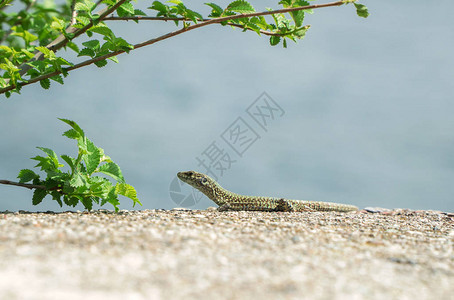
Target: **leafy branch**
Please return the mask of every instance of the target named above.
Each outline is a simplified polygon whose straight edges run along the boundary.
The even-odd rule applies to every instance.
[[[0,94],[4,93],[8,98],[13,91],[19,93],[23,86],[39,82],[43,88],[49,89],[51,79],[61,84],[70,71],[93,64],[99,67],[105,66],[108,59],[118,63],[117,55],[150,45],[192,30],[213,24],[243,28],[243,31],[253,31],[270,37],[270,44],[274,46],[281,42],[287,48],[287,38],[295,42],[304,37],[310,25],[303,25],[305,13],[313,13],[314,9],[344,5],[353,3],[359,16],[366,18],[369,14],[366,7],[355,0],[345,0],[321,4],[310,4],[305,0],[282,0],[278,3],[284,8],[258,12],[245,0],[232,1],[225,9],[214,3],[205,3],[212,10],[206,19],[199,13],[188,8],[179,0],[170,0],[165,4],[155,0],[148,9],[156,11],[156,16],[147,16],[143,11],[134,8],[130,0],[70,0],[59,9],[55,5],[50,8],[39,4],[32,5],[36,0],[18,0],[28,5],[17,14],[6,14],[0,9],[0,24],[9,24],[9,30],[0,29],[0,39],[8,44],[0,46],[0,69],[5,70],[0,77]],[[149,21],[173,21],[177,27],[182,23],[182,28],[134,45],[119,37],[106,25],[106,21],[120,21],[118,20]],[[79,57],[87,56],[90,58],[76,64],[70,62],[55,53],[64,47],[76,51]],[[73,41],[78,37],[84,35],[91,39],[94,33],[101,35],[104,41],[92,39],[82,43],[83,49]],[[101,4],[107,6],[98,12],[92,12]],[[271,23],[264,16],[271,16]],[[39,21],[24,21],[35,20],[39,17]],[[117,16],[112,15],[115,11]]]
[[[119,203],[118,196],[121,195],[127,197],[133,200],[133,205],[138,204],[142,205],[137,196],[136,190],[131,185],[126,184],[119,166],[106,156],[103,149],[95,146],[92,141],[86,137],[83,130],[73,121],[65,119],[59,119],[71,126],[71,129],[63,133],[64,136],[77,141],[78,149],[78,154],[77,159],[66,155],[59,156],[69,165],[69,170],[64,172],[60,169],[65,166],[60,163],[58,157],[54,151],[48,148],[40,147],[36,147],[46,154],[46,156],[36,156],[31,159],[38,161],[38,164],[34,167],[38,167],[47,174],[46,179],[40,179],[40,175],[29,169],[24,169],[20,171],[18,177],[21,181],[17,182],[6,180],[0,180],[0,184],[4,184],[18,186],[34,190],[32,201],[33,205],[38,205],[48,194],[61,206],[64,204],[75,207],[80,201],[87,210],[91,210],[94,202],[102,206],[107,203],[112,204],[117,212]],[[101,173],[110,177],[116,181],[115,185],[110,181],[104,177],[93,175],[97,173]]]
[[[56,52],[67,45],[69,41],[85,33],[89,29],[102,20],[107,16],[116,10],[120,5],[129,0],[119,0],[117,3],[110,7],[104,9],[97,13],[90,19],[86,25],[82,27],[74,25],[70,26],[63,31],[63,33],[45,47],[55,53]],[[34,66],[29,63],[38,60],[43,60],[48,52],[49,51],[42,51],[37,48],[38,51],[35,51],[35,56],[25,65],[21,65],[19,74],[23,75]],[[76,6],[77,3],[75,3],[71,15],[71,23],[75,22],[77,13]],[[100,2],[99,2],[90,6],[90,10],[94,10]]]

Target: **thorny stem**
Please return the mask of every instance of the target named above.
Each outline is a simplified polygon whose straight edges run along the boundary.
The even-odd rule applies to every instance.
[[[150,45],[172,37],[198,28],[231,20],[242,18],[277,14],[303,10],[313,9],[336,6],[340,6],[347,3],[343,0],[324,4],[317,4],[305,6],[288,8],[276,10],[236,15],[218,18],[209,19],[205,21],[184,27],[180,29],[149,40],[141,43],[135,44],[133,49],[131,51],[142,47]],[[118,50],[100,57],[93,58],[72,66],[64,69],[68,72],[94,63],[126,52],[125,50]],[[62,73],[62,71],[54,71],[54,72],[39,76],[19,84],[25,86],[54,76]],[[64,46],[68,41],[63,35],[63,41],[57,41],[59,38],[47,46],[50,49],[55,51],[54,48],[58,46],[58,49]],[[104,20],[110,14],[120,5],[127,0],[120,0],[117,4],[101,14],[100,19]],[[90,28],[94,24],[90,23],[78,31],[77,32],[75,37],[80,35]],[[1,89],[0,90],[0,94],[7,92],[16,88],[16,86],[12,85]],[[21,69],[21,76],[25,73]],[[38,53],[35,57],[39,55]]]

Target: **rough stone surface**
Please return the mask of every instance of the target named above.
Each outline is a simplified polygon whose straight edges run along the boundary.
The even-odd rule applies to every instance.
[[[451,299],[454,292],[454,215],[434,211],[378,210],[374,213],[363,211],[351,213],[319,212],[297,213],[221,212],[211,209],[204,211],[179,209],[170,211],[160,210],[126,211],[115,213],[109,211],[52,213],[0,213],[0,299],[195,299],[375,299]]]

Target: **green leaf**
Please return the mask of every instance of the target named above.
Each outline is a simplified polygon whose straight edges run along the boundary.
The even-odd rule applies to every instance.
[[[90,19],[88,17],[84,16],[79,16],[75,18],[77,19],[76,20],[84,26],[88,25],[90,23]]]
[[[103,155],[103,149],[96,147],[92,141],[90,141],[87,137],[87,154],[83,156],[86,165],[87,173],[91,175],[93,173],[100,163]]]
[[[100,47],[100,41],[98,40],[92,40],[84,42],[81,44],[88,48],[94,50],[98,50]]]
[[[111,202],[108,200],[112,198],[115,199],[118,201],[118,196],[115,191],[115,186],[114,186],[109,182],[111,181],[105,180],[110,184],[107,184],[107,183],[103,185],[101,205],[103,205],[108,202]]]
[[[107,202],[109,197],[115,197],[116,199],[115,188],[112,184],[108,179],[97,176],[95,176],[90,178],[90,189],[91,193],[101,198],[101,205],[103,205]]]
[[[50,78],[50,79],[55,81],[63,85],[64,84],[63,77],[59,74],[51,77]]]
[[[46,153],[49,159],[50,159],[53,166],[53,168],[57,169],[58,168],[62,166],[59,162],[56,153],[52,150],[48,148],[42,147],[36,147]]]
[[[68,119],[58,118],[60,120],[71,126],[78,135],[78,136],[76,139],[80,137],[84,137],[85,136],[84,132],[79,126],[76,122],[73,121]],[[63,135],[69,137],[69,138],[73,138],[74,137],[70,137],[66,134],[70,131],[68,131],[63,134]],[[72,134],[74,134],[73,132]]]
[[[214,3],[205,3],[205,5],[210,6],[212,9],[211,14],[208,16],[214,18],[219,17],[221,16],[224,10],[221,7]]]
[[[19,68],[18,68],[9,60],[5,58],[3,58],[5,62],[5,63],[0,64],[0,68],[4,69],[5,70],[10,72],[14,72],[19,71]]]
[[[117,57],[118,56],[113,56],[109,58],[107,58],[116,63],[119,63],[119,61]]]
[[[134,207],[136,203],[142,205],[138,198],[137,197],[137,193],[135,189],[131,185],[124,183],[118,183],[115,188],[115,192],[120,195],[122,195],[129,198],[134,201],[133,205]]]
[[[57,63],[61,66],[64,65],[73,66],[74,64],[68,61],[61,57],[59,57],[56,59]]]
[[[47,48],[42,46],[37,46],[39,47],[34,48],[44,54],[45,57],[48,58],[54,58],[56,57],[55,53],[51,50]]]
[[[64,154],[60,156],[68,165],[71,169],[73,172],[75,168],[75,163],[76,163],[75,159],[67,155],[64,155]]]
[[[104,154],[101,160],[103,162],[112,162],[111,158],[108,156]]]
[[[115,37],[112,41],[114,44],[114,48],[115,50],[119,49],[123,50],[127,53],[129,53],[130,50],[134,49],[133,45],[129,44],[127,41],[120,37]]]
[[[146,12],[145,14],[142,10],[138,9],[134,9],[134,15],[139,16],[146,16]]]
[[[113,33],[111,29],[106,26],[107,25],[98,24],[98,25],[91,28],[86,32],[94,32],[100,34],[104,36],[112,36]]]
[[[275,14],[277,15],[273,15],[273,17],[275,20],[277,28],[281,31],[286,32],[290,27],[290,21],[286,18],[284,14]]]
[[[162,14],[166,14],[168,10],[168,7],[164,4],[159,1],[153,1],[152,6],[148,8],[151,9],[152,9],[157,11]]]
[[[41,61],[34,61],[26,64],[32,67],[40,72],[44,72],[47,66],[47,62]],[[41,73],[40,74],[41,76]]]
[[[74,7],[75,10],[78,11],[89,11],[90,9],[86,4],[81,2],[77,2]]]
[[[82,0],[84,1],[77,2],[74,7],[76,11],[85,11],[90,12],[94,9],[96,5],[93,1],[87,0]]]
[[[75,187],[76,188],[81,187],[87,184],[86,178],[87,177],[82,174],[78,172],[75,172],[75,173],[72,178],[71,178],[69,182],[71,187]]]
[[[83,205],[88,211],[91,211],[93,206],[93,199],[92,201],[91,197],[75,195],[75,197],[77,197]]]
[[[83,56],[95,57],[96,54],[95,51],[89,48],[84,48],[78,53],[78,57]]]
[[[106,189],[110,188],[112,186],[111,182],[107,179],[99,176],[93,176],[89,178],[90,187],[90,191],[97,195],[99,194],[103,196],[103,197],[107,195],[107,193]]]
[[[122,17],[130,15],[134,15],[134,5],[129,2],[125,2],[117,8],[117,12],[120,17]]]
[[[50,87],[50,80],[47,78],[45,79],[40,80],[40,84],[43,89],[49,89]]]
[[[54,16],[53,19],[54,20],[50,25],[52,29],[59,31],[61,31],[66,28],[66,23],[65,21]]]
[[[100,68],[106,66],[107,64],[107,63],[106,59],[105,59],[98,61],[94,62],[95,65]]]
[[[186,9],[184,16],[189,19],[195,23],[197,23],[198,20],[202,20],[203,18],[203,16],[196,12],[189,9]]]
[[[61,181],[65,181],[65,180],[69,179],[69,174],[61,172],[60,170],[51,170],[47,172],[48,176],[48,179],[50,179],[57,182]]]
[[[48,156],[49,157],[53,159],[58,157],[57,156],[56,153],[52,150],[48,148],[42,147],[36,147],[46,153]]]
[[[41,167],[41,169],[42,171],[51,169],[55,166],[54,165],[52,161],[49,157],[36,156],[31,158],[33,160],[39,161],[39,163],[34,167]]]
[[[63,136],[65,136],[71,139],[77,139],[81,138],[81,136],[76,130],[72,129],[69,130],[63,133]]]
[[[62,73],[61,74],[66,78],[68,76],[69,72],[67,68],[62,68],[61,71]]]
[[[304,26],[297,30],[293,33],[293,36],[299,39],[303,39],[305,36],[307,31],[308,31],[311,26],[309,25],[305,25],[307,26]]]
[[[282,4],[284,8],[293,7],[298,7],[310,5],[310,3],[304,0],[284,0],[279,2],[279,4]],[[299,27],[302,26],[304,17],[305,11],[301,10],[302,11],[298,11],[290,12],[290,14],[295,23],[295,26]]]
[[[25,43],[28,44],[38,39],[39,38],[35,35],[26,30],[21,29],[23,28],[18,28],[17,26],[13,26],[11,29],[12,31],[10,35],[13,36],[18,36],[24,39]]]
[[[14,50],[12,50],[14,49],[4,45],[0,45],[0,51],[4,51],[8,53],[13,53]]]
[[[10,80],[9,84],[17,85],[18,81],[22,79],[19,72],[19,68],[16,67],[11,61],[6,58],[3,58],[3,61],[6,63],[2,63],[0,64],[0,68],[6,70],[8,74],[4,74],[7,75],[9,75]],[[8,78],[9,77],[3,76],[6,78]]]
[[[281,37],[279,36],[271,36],[270,39],[270,45],[274,46],[278,44],[279,44],[279,43],[281,39]]]
[[[75,207],[78,204],[79,200],[78,198],[72,195],[64,195],[64,201],[66,205],[67,203],[67,205]]]
[[[71,41],[67,43],[66,47],[67,47],[73,50],[73,51],[78,53],[80,51],[78,46],[73,42],[71,42]]]
[[[34,54],[29,51],[28,51],[25,49],[21,49],[21,52],[25,54],[28,58],[29,59],[33,58]]]
[[[294,20],[295,24],[295,26],[299,27],[302,26],[304,19],[305,14],[304,11],[300,10],[302,11],[296,11],[291,13],[292,19]],[[306,4],[309,5],[309,3]]]
[[[50,63],[52,64],[52,65],[56,70],[63,71],[61,66],[64,65],[71,65],[73,64],[60,57],[59,57],[55,59],[52,59]]]
[[[37,179],[39,179],[39,175],[38,175],[31,170],[27,169],[21,169],[17,177],[18,178],[20,179],[19,183],[25,183],[32,180]]]
[[[35,189],[34,194],[33,192],[32,203],[33,205],[37,205],[42,202],[42,201],[47,194],[47,191],[43,189]]]
[[[364,18],[366,18],[371,14],[368,11],[367,7],[365,5],[357,3],[354,3],[355,7],[356,7],[357,15]]]
[[[62,207],[62,205],[61,196],[62,196],[60,192],[54,190],[50,192],[51,195],[53,200],[57,201],[60,207]]]
[[[122,183],[124,182],[124,178],[121,171],[120,167],[115,163],[114,162],[110,162],[105,164],[104,164],[99,167],[99,172],[103,173],[109,176],[110,176],[117,181]]]
[[[107,201],[113,205],[115,209],[115,212],[118,212],[119,210],[118,205],[120,205],[120,203],[118,199],[115,194],[115,189],[113,189],[111,194],[114,196],[109,196],[107,199]]]
[[[242,0],[238,0],[229,4],[226,9],[227,11],[231,11],[241,13],[251,13],[255,12],[255,10],[251,4],[246,1]]]

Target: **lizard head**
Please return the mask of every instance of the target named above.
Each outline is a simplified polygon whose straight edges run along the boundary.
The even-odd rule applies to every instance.
[[[179,179],[197,189],[204,193],[207,196],[212,193],[212,186],[215,181],[207,175],[193,171],[188,171],[184,172],[178,172],[177,175]]]

